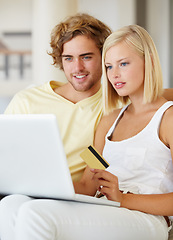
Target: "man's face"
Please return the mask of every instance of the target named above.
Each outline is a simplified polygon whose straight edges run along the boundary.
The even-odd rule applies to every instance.
[[[87,37],[87,36],[80,35],[67,42],[63,45],[62,60],[63,68],[67,79],[76,91],[84,92],[89,90],[96,86],[100,87],[100,81],[102,73],[102,68],[101,55],[100,51],[93,40],[92,39]]]

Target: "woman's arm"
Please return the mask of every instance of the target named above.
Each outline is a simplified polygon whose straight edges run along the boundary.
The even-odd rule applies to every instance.
[[[97,184],[95,180],[93,178],[94,174],[89,167],[86,167],[86,168],[82,177],[80,181],[78,182],[74,182],[73,185],[74,183],[75,192],[81,194],[89,195],[94,196],[97,190]],[[107,132],[113,123],[115,118],[117,114],[114,112],[115,113],[111,113],[109,116],[105,116],[103,117],[98,125],[95,135],[94,141],[94,145],[98,152],[102,154],[102,152],[105,142],[105,137],[107,133]],[[118,111],[119,113],[119,110]]]
[[[93,179],[94,173],[91,172],[89,167],[87,166],[80,181],[78,182],[74,182],[73,185],[74,183],[75,192],[81,194],[89,195],[94,196],[97,190],[95,183],[95,182]],[[98,142],[98,146],[97,150],[101,153],[104,145],[104,136],[103,132],[106,132],[101,130],[102,129],[104,129],[104,123],[105,125],[104,117],[103,117],[98,126],[96,132],[95,136],[96,140],[97,138],[99,139],[95,141]]]
[[[87,166],[80,181],[78,182],[73,182],[74,188],[76,193],[81,194],[87,195],[94,196],[97,190],[95,184],[93,180],[93,175],[95,175],[91,172],[89,167]]]
[[[123,195],[121,203],[121,207],[124,207],[133,210],[135,210],[151,214],[155,215],[168,216],[173,216],[173,193],[169,193],[165,194],[154,194],[150,195],[134,194],[123,194]]]

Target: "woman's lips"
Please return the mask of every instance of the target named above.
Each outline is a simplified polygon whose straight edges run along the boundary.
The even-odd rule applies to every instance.
[[[119,89],[123,87],[126,83],[124,82],[116,82],[114,85],[116,89]]]

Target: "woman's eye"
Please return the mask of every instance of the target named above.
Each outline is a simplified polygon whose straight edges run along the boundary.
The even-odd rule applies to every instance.
[[[125,62],[123,62],[119,65],[123,67],[127,65],[129,63]]]
[[[106,70],[108,70],[112,69],[112,66],[105,66],[106,68]]]

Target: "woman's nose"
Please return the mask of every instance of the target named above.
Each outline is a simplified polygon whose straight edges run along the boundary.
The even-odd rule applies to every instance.
[[[113,70],[112,75],[113,73],[113,78],[119,78],[120,76],[120,72],[118,68],[119,67],[114,67]]]

